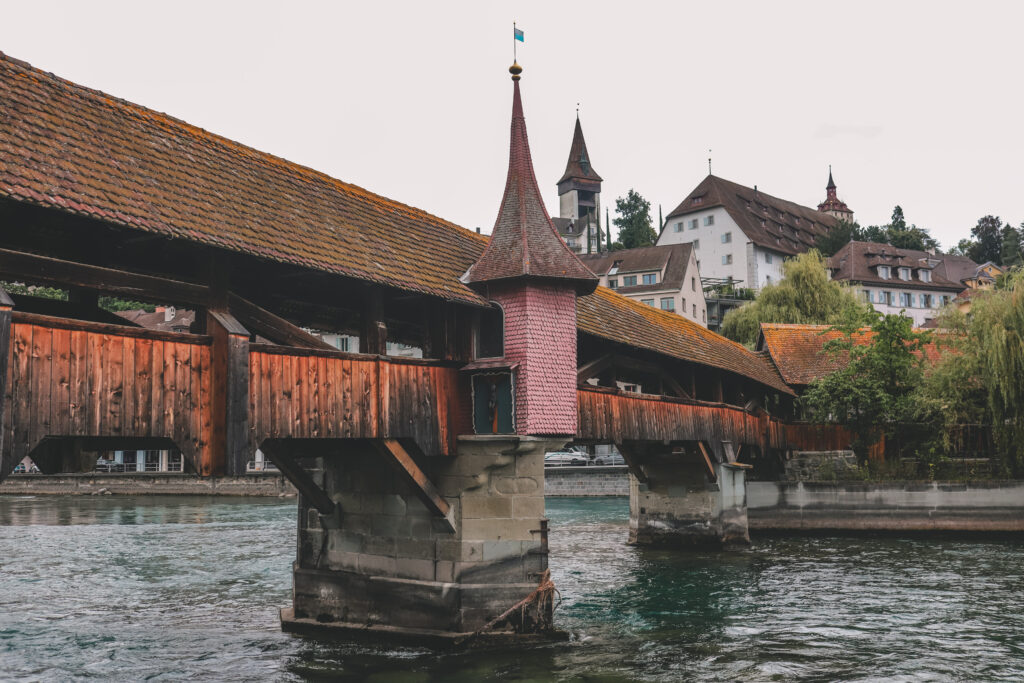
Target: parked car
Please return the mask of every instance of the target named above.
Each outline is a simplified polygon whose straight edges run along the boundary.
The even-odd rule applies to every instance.
[[[588,464],[588,455],[584,452],[573,450],[568,450],[564,451],[556,451],[545,454],[544,463],[545,467],[576,466],[584,466]]]
[[[100,472],[125,472],[125,464],[103,458],[99,458],[96,463],[95,471]]]
[[[622,455],[617,453],[609,453],[611,454],[597,455],[593,463],[596,465],[626,465],[625,461]]]

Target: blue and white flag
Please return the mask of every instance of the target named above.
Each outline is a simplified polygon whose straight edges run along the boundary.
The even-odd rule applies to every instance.
[[[518,28],[514,28],[514,39],[520,42],[524,42],[524,32]]]

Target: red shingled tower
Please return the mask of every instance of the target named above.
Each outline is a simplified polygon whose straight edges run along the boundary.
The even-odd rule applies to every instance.
[[[519,80],[522,69],[515,63],[510,69],[514,86],[509,167],[503,199],[487,248],[478,261],[472,265],[463,278],[465,282],[500,306],[504,314],[504,359],[514,370],[514,431],[524,435],[573,435],[576,430],[576,295],[592,293],[599,281],[559,237],[543,203],[533,169],[521,99]]]
[[[853,218],[853,211],[849,209],[847,205],[837,197],[837,187],[833,180],[831,166],[829,168],[829,179],[826,188],[827,196],[825,201],[818,205],[818,211],[826,213],[848,222],[852,222]]]

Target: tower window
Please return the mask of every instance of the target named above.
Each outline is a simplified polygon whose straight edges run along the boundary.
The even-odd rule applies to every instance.
[[[504,321],[503,310],[496,304],[492,303],[492,308],[482,312],[479,319],[476,354],[476,358],[499,358],[504,356]]]

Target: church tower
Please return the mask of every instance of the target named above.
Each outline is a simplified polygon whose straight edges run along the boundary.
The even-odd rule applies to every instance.
[[[573,231],[577,236],[575,252],[588,253],[587,249],[588,241],[585,226],[590,232],[590,251],[595,254],[601,250],[603,234],[603,230],[599,228],[600,196],[602,179],[592,167],[582,130],[580,120],[577,112],[574,133],[565,172],[557,184],[559,196],[559,215],[563,222],[572,221]]]
[[[575,434],[577,423],[576,378],[577,374],[576,297],[594,292],[598,279],[560,238],[542,201],[532,163],[519,85],[521,67],[515,63],[510,69],[514,81],[509,164],[505,190],[490,240],[483,254],[465,273],[462,280],[492,302],[494,324],[491,331],[481,328],[481,335],[503,339],[503,344],[492,344],[468,366],[473,371],[474,429],[478,433],[510,433],[533,436],[565,436]],[[511,419],[503,407],[511,403]]]
[[[837,197],[837,188],[832,176],[831,166],[829,166],[829,176],[828,183],[826,187],[827,196],[825,201],[818,205],[818,211],[826,213],[846,222],[853,222],[853,211],[849,209],[847,205]]]

